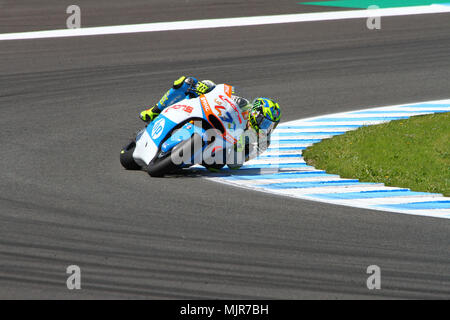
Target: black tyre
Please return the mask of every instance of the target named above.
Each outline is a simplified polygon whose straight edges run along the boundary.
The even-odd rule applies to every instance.
[[[195,134],[189,139],[185,141],[177,146],[170,152],[163,155],[160,152],[157,157],[148,165],[147,170],[148,174],[153,177],[161,177],[168,173],[174,172],[182,166],[186,168],[186,164],[180,165],[174,164],[172,161],[172,156],[176,151],[181,159],[188,151],[192,155],[196,153],[195,147],[202,146],[202,139],[199,135]]]
[[[226,150],[223,145],[223,147],[219,149],[217,150],[219,151],[213,151],[211,155],[214,159],[214,161],[213,162],[208,164],[204,161],[200,164],[209,170],[214,172],[219,170],[223,168],[226,164],[227,154],[226,155],[227,149]],[[217,131],[216,135],[210,136],[208,139],[208,143],[211,144],[215,141],[217,133],[218,134],[220,135],[219,131],[218,133]],[[218,163],[215,161],[219,160]]]
[[[226,164],[219,164],[213,163],[215,164],[210,164],[202,163],[202,165],[206,168],[211,171],[217,171],[222,169],[225,165]]]
[[[128,170],[140,170],[141,168],[135,161],[133,157],[133,153],[135,149],[136,145],[136,141],[131,141],[123,148],[122,148],[120,156],[120,161],[123,167]]]
[[[221,169],[225,166],[226,160],[226,155],[224,154],[224,150],[222,149],[220,154],[218,154],[212,155],[216,158],[214,159],[221,159],[220,163],[216,163],[216,161],[213,161],[215,162],[209,164],[204,161],[202,162],[202,166],[203,166],[208,169],[208,170],[213,172],[217,171]]]

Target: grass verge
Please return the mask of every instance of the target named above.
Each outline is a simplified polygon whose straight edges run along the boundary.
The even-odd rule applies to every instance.
[[[440,113],[431,115],[415,116],[405,120],[398,120],[378,125],[366,126],[329,139],[325,139],[318,143],[306,149],[303,153],[304,158],[307,163],[319,169],[325,170],[329,173],[338,174],[344,178],[356,178],[363,182],[381,182],[389,186],[409,188],[414,191],[440,193],[450,197],[450,113]]]

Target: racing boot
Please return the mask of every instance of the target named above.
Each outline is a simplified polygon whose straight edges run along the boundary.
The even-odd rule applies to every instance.
[[[155,119],[160,113],[161,112],[157,106],[156,105],[154,106],[141,112],[139,116],[141,120],[145,121],[143,122],[149,123]]]

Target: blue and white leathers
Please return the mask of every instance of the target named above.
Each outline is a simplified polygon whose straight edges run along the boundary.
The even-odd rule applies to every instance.
[[[217,148],[232,147],[240,137],[246,127],[246,122],[240,110],[231,98],[232,87],[222,84],[216,86],[212,91],[197,98],[190,98],[185,95],[183,100],[177,102],[164,108],[160,115],[143,130],[136,140],[136,147],[133,154],[134,159],[140,166],[149,165],[158,155],[169,152],[180,143],[189,139],[195,134],[199,135],[205,143],[202,147],[205,154],[212,155]],[[194,122],[202,119],[206,123],[210,123],[212,127],[216,128],[220,133],[217,139],[212,142],[208,142],[206,131],[201,125],[195,125]],[[178,94],[180,88],[173,91]],[[168,100],[174,98],[169,96]]]
[[[164,96],[160,100],[156,105],[159,111],[163,111],[166,107],[185,99],[190,99],[191,95],[195,98],[199,96],[194,89],[198,82],[197,78],[191,77],[183,81],[181,86],[177,88],[174,87],[168,90]]]

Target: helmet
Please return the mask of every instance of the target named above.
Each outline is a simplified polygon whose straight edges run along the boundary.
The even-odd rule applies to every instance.
[[[278,104],[274,101],[270,99],[266,98],[257,98],[253,101],[253,105],[250,111],[249,118],[249,123],[252,128],[257,132],[260,130],[265,130],[268,134],[276,127],[280,120],[281,116],[281,110]]]

